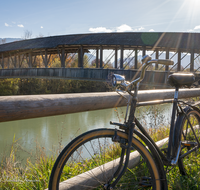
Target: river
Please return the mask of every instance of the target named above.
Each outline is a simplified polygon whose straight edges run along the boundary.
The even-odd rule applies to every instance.
[[[110,121],[123,122],[123,120],[126,108],[122,107],[123,108],[111,109],[106,109],[95,111],[91,111],[71,114],[47,117],[32,119],[21,120],[8,122],[4,122],[0,123],[0,160],[4,160],[10,155],[12,144],[14,145],[16,152],[16,160],[21,162],[25,162],[28,157],[33,161],[37,158],[37,154],[53,155],[57,155],[60,150],[71,140],[78,135],[84,132],[92,129],[101,128],[114,128],[116,127],[109,124]],[[171,114],[171,104],[162,104],[164,105],[142,107],[138,108],[136,115],[145,127],[149,128],[150,127],[161,127],[164,125],[168,125],[170,120]],[[17,141],[14,143],[12,142]]]

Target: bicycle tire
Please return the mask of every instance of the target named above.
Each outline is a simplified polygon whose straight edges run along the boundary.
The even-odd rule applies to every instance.
[[[112,129],[97,129],[85,133],[79,136],[69,143],[62,151],[58,157],[53,167],[49,182],[49,190],[56,190],[64,188],[65,189],[74,189],[72,190],[81,189],[104,189],[105,185],[117,169],[119,165],[119,160],[117,159],[120,155],[121,150],[120,143],[113,143],[112,139],[115,134],[122,140],[127,140],[128,137],[127,134],[121,131]],[[152,156],[145,146],[135,138],[133,138],[132,143],[132,147],[135,151],[131,154],[140,155],[134,159],[130,164],[134,163],[134,168],[128,168],[126,172],[117,184],[115,188],[118,189],[143,189],[141,188],[149,189],[160,190],[162,181],[158,170],[154,160]],[[75,170],[79,172],[75,174],[73,173]],[[98,145],[98,148],[97,148],[93,146]],[[70,184],[74,182],[76,185],[75,187],[74,184]],[[137,165],[135,165],[136,159],[137,161]],[[109,171],[112,172],[110,175]],[[67,178],[71,178],[70,180]]]
[[[184,142],[182,144],[180,156],[186,153],[193,148],[197,147],[199,150],[199,145],[196,141],[194,134],[191,128],[185,115],[182,115],[179,119],[178,123],[178,127],[175,128],[175,144],[178,145],[180,141]],[[199,112],[188,107],[184,110],[186,110],[186,113],[194,129],[196,135],[199,140],[200,140],[200,114]],[[196,153],[194,152],[192,152],[192,153],[185,157],[178,160],[178,164],[180,172],[182,175],[186,175],[188,174],[188,170],[190,170],[192,166],[194,166],[196,161],[195,160],[195,156],[192,156]],[[186,162],[188,163],[190,164],[186,164]],[[197,143],[196,144],[196,145],[193,144]],[[186,168],[187,166],[187,170]]]

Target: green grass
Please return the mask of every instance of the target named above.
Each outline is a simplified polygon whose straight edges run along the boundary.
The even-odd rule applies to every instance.
[[[18,163],[16,159],[16,155],[17,149],[15,148],[15,144],[17,141],[13,137],[13,142],[10,151],[10,156],[0,163],[0,189],[4,190],[14,189],[12,190],[25,189],[36,190],[43,189],[47,188],[50,174],[54,163],[56,158],[52,156],[46,156],[42,149],[37,157],[35,164],[28,159],[26,160],[26,164],[22,167],[20,163]],[[200,154],[194,153],[184,160],[187,170],[189,175],[185,176],[180,175],[178,167],[173,168],[170,172],[167,173],[168,188],[174,190],[196,190],[200,189]],[[150,131],[154,140],[157,141],[166,137],[169,133],[169,129],[167,128],[158,129],[154,131]],[[72,166],[65,169],[64,173],[73,172],[75,176],[81,169],[84,169],[84,166],[80,167],[80,163]],[[115,154],[119,155],[120,153],[118,148],[115,149]],[[112,153],[108,151],[107,154],[108,155],[107,159],[110,160],[109,154],[113,155],[113,151]],[[87,164],[95,165],[95,163],[91,163],[90,160],[87,160]]]
[[[194,152],[185,158],[184,159],[184,166],[186,166],[187,175],[185,176],[183,176],[180,174],[178,166],[177,166],[173,168],[168,168],[169,172],[166,173],[168,184],[168,189],[171,190],[200,190],[200,151],[196,151],[198,152]],[[163,127],[165,128],[160,128],[151,132],[152,131],[150,131],[152,139],[156,142],[168,136],[169,134],[169,128],[167,127]]]
[[[199,190],[200,188],[200,154],[193,153],[188,157],[184,159],[184,163],[186,167],[187,173],[187,175],[185,176],[181,176],[179,172],[179,168],[177,167],[173,168],[167,175],[168,183],[168,188],[172,190]]]
[[[46,188],[48,185],[48,181],[55,159],[54,157],[47,157],[42,150],[39,155],[38,154],[36,160],[35,164],[31,163],[30,159],[27,159],[25,165],[23,165],[16,160],[16,154],[18,150],[17,146],[16,145],[18,140],[15,140],[15,136],[14,136],[10,151],[10,156],[0,162],[0,189],[3,190],[10,190],[10,189],[14,190],[33,189],[37,190]]]

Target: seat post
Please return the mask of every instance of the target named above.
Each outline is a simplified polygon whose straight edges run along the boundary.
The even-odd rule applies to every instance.
[[[173,143],[174,134],[175,118],[177,109],[178,97],[178,93],[179,89],[176,85],[175,90],[174,97],[173,106],[171,120],[170,133],[168,147],[167,155],[167,159],[170,160],[172,155],[172,157],[175,156],[171,154],[175,151],[173,151],[173,146],[172,142]]]

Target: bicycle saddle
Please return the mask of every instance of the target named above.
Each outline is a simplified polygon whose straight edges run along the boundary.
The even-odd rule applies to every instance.
[[[183,86],[189,87],[194,83],[195,79],[195,78],[194,74],[190,73],[174,73],[168,76],[168,83],[172,86],[177,87],[175,88],[179,88]]]

